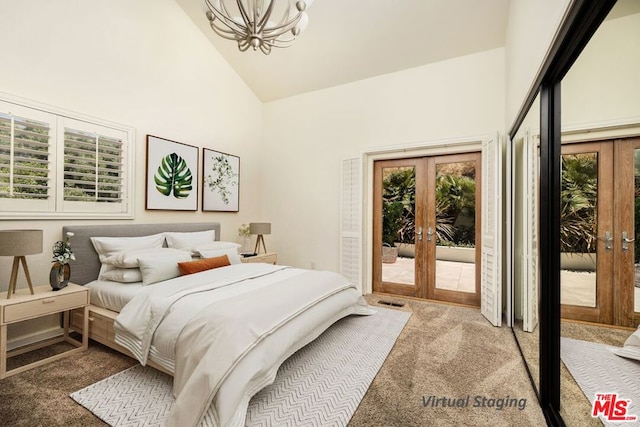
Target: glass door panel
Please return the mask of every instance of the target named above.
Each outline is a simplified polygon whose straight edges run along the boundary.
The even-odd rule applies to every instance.
[[[411,166],[382,168],[382,253],[381,259],[382,281],[409,285],[414,286],[416,282],[415,247],[415,167]]]
[[[475,162],[440,163],[436,167],[436,225],[435,229],[436,249],[436,288],[475,294],[475,251],[476,229],[475,223],[476,177]]]
[[[597,215],[598,199],[598,153],[593,153],[566,154],[562,156],[561,207],[561,304],[589,307],[596,307],[596,270]]]
[[[480,302],[479,260],[480,204],[480,172],[481,156],[479,152],[452,155],[438,156],[429,158],[428,167],[429,180],[428,193],[426,234],[427,256],[430,261],[426,266],[432,268],[426,272],[429,282],[427,292],[430,298],[439,300],[479,306]]]
[[[424,198],[425,187],[424,179],[420,179],[424,174],[424,158],[374,161],[373,230],[373,291],[408,296],[425,297],[423,272],[424,258],[423,249],[421,245],[421,228],[415,224],[421,224],[425,204],[419,201]]]
[[[612,322],[612,282],[614,253],[613,234],[613,144],[605,142],[569,144],[562,147],[561,205],[561,292],[562,318],[604,323]]]

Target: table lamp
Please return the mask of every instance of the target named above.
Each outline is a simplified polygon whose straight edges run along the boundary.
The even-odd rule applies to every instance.
[[[25,255],[39,254],[43,252],[43,230],[0,230],[0,256],[13,256],[13,266],[7,296],[8,300],[14,292],[15,293],[19,264],[21,262],[23,267],[31,294],[34,294],[32,283],[26,261]]]
[[[249,223],[250,230],[250,234],[254,235],[258,235],[254,252],[258,254],[259,247],[261,243],[265,253],[267,252],[266,247],[264,240],[263,235],[268,235],[271,231],[271,223]]]

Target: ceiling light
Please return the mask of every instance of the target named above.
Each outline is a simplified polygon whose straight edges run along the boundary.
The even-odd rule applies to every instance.
[[[306,8],[310,6],[313,0],[298,1],[292,0],[205,0],[208,10],[206,14],[212,29],[223,38],[236,41],[240,51],[246,51],[250,46],[255,50],[260,49],[263,53],[268,55],[273,47],[282,48],[291,46],[300,32],[307,26],[308,16],[305,12]]]

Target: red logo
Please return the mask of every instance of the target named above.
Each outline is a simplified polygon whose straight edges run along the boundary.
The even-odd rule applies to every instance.
[[[595,418],[601,415],[608,421],[615,422],[631,422],[637,420],[637,415],[627,415],[628,408],[631,403],[631,399],[626,399],[618,398],[618,393],[596,393],[596,398],[593,403],[591,416]]]

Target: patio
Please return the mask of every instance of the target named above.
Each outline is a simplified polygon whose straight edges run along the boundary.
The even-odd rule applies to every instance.
[[[564,304],[577,305],[591,307],[595,306],[595,272],[561,270],[561,302]],[[438,288],[463,292],[475,293],[475,264],[460,262],[436,260],[436,282]],[[415,284],[414,259],[406,257],[398,257],[396,262],[390,264],[382,263],[382,280],[386,282],[409,284]],[[640,313],[640,287],[634,287],[635,297],[634,310]]]

